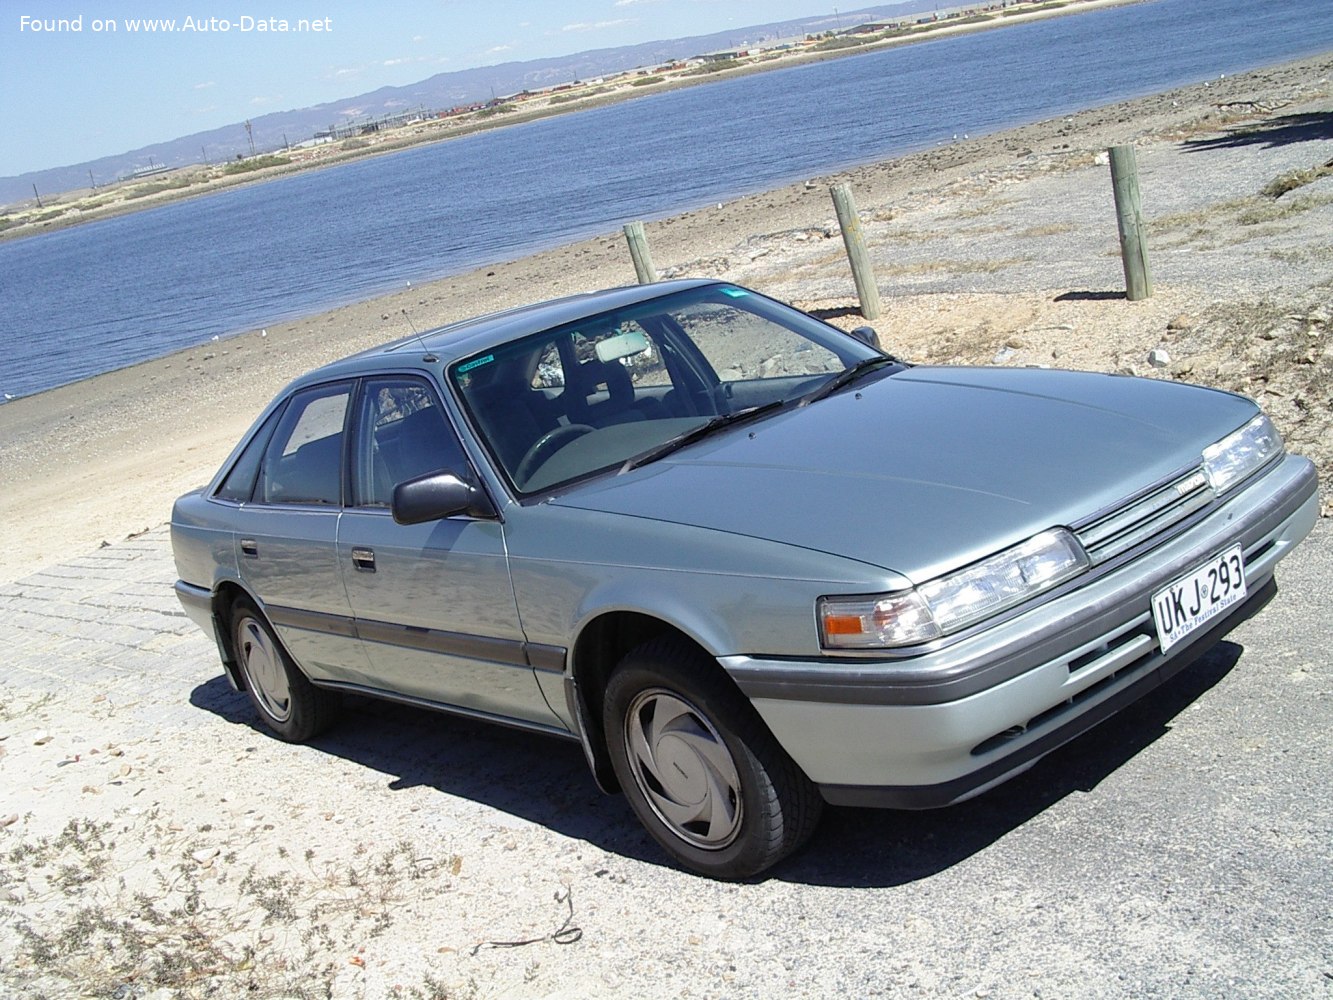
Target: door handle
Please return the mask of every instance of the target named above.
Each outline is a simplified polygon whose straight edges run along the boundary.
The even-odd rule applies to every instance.
[[[375,572],[375,557],[372,549],[356,547],[351,550],[351,556],[353,564],[357,570],[367,572]]]
[[[240,547],[243,555],[250,557],[258,557],[258,546],[256,540],[243,537],[240,541]]]

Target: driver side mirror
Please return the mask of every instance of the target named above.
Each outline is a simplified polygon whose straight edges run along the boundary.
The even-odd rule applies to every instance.
[[[498,512],[483,490],[448,470],[440,470],[396,484],[390,508],[395,522],[406,525],[438,520],[458,515],[463,515],[479,519],[495,519]]]
[[[872,326],[864,325],[853,329],[849,332],[851,336],[858,340],[875,349],[882,351],[882,347],[876,331]]]

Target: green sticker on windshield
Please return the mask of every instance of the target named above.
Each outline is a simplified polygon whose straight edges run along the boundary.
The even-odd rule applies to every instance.
[[[456,371],[460,375],[487,364],[492,363],[495,359],[493,353],[463,364],[458,367]]]
[[[745,297],[749,294],[746,290],[732,287],[725,287],[720,290],[728,296],[735,298]]]

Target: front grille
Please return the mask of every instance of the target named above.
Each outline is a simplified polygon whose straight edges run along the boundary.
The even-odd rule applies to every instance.
[[[1104,562],[1155,538],[1196,512],[1208,506],[1216,497],[1201,468],[1198,468],[1102,516],[1078,530],[1076,534],[1094,566]]]
[[[1038,734],[1055,727],[1066,719],[1078,713],[1086,703],[1098,698],[1110,688],[1136,679],[1157,660],[1160,648],[1150,615],[1146,613],[1105,635],[1102,641],[1069,658],[1066,663],[1070,676],[1069,697],[1030,719],[1024,724],[1013,726],[982,741],[970,750],[973,757],[988,754],[1031,733]]]

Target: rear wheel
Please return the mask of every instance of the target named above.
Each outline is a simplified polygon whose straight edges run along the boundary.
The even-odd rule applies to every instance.
[[[669,637],[644,644],[627,655],[610,677],[604,701],[604,722],[611,759],[621,786],[642,823],[663,848],[685,867],[716,878],[746,878],[764,870],[801,847],[813,832],[823,805],[816,788],[773,738],[749,702],[720,675],[716,662],[686,640]]]
[[[304,742],[326,729],[335,719],[338,707],[338,695],[314,687],[288,655],[267,620],[251,601],[242,598],[234,604],[231,618],[235,655],[249,697],[264,723],[285,741]]]

